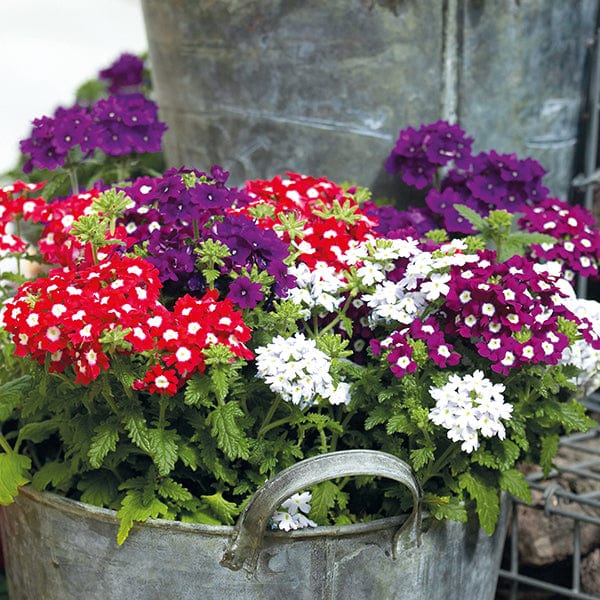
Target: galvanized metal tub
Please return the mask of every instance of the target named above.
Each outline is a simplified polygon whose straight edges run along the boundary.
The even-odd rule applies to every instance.
[[[231,171],[231,181],[238,184],[249,178],[269,178],[288,169],[341,182],[350,180],[384,193],[393,189],[393,181],[382,168],[401,128],[442,119],[458,120],[475,139],[478,149],[536,157],[550,172],[545,180],[555,195],[566,197],[572,177],[585,96],[587,53],[597,25],[598,0],[505,0],[498,2],[471,0],[142,0],[155,89],[162,116],[170,128],[164,139],[169,163],[206,169],[216,162]]]
[[[2,520],[10,600],[137,600],[186,600],[231,598],[237,600],[342,600],[391,599],[416,600],[493,600],[506,527],[507,503],[496,533],[490,537],[470,523],[436,522],[420,514],[419,486],[408,466],[390,455],[369,451],[336,452],[302,462],[269,481],[251,500],[235,527],[197,525],[155,519],[135,527],[122,547],[116,544],[117,520],[114,512],[24,487],[15,504],[5,508]],[[357,525],[282,532],[265,531],[265,525],[274,508],[285,498],[306,485],[334,477],[371,473],[401,481],[410,488],[416,501],[412,514],[405,518],[390,518]]]

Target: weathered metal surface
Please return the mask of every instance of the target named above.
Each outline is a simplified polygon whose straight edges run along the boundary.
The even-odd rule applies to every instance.
[[[170,163],[206,169],[217,162],[231,171],[234,184],[249,178],[269,178],[288,169],[317,176],[325,175],[339,182],[349,180],[372,187],[379,193],[392,193],[397,182],[383,172],[383,164],[401,128],[443,118],[458,119],[476,139],[478,150],[492,149],[537,158],[550,172],[546,180],[555,195],[566,196],[573,169],[584,88],[585,55],[596,26],[598,0],[362,0],[142,0],[157,98],[170,130],[166,135],[166,151]]]
[[[351,526],[318,528],[287,533],[269,531],[265,535],[255,571],[231,570],[219,564],[234,537],[234,527],[197,525],[157,520],[136,526],[121,548],[116,544],[117,520],[113,511],[100,509],[56,496],[23,489],[15,504],[4,508],[3,529],[10,600],[42,599],[47,600],[161,600],[170,599],[185,600],[234,598],[238,600],[371,600],[449,600],[493,600],[506,528],[508,501],[505,506],[496,534],[490,537],[473,525],[423,519],[418,544],[409,530],[403,529],[396,535],[404,519],[392,518]],[[396,559],[391,554],[395,543],[398,551]]]
[[[583,107],[587,92],[586,71],[589,67],[590,52],[597,24],[598,4],[597,0],[570,0],[566,2],[551,0],[465,0],[459,27],[462,32],[462,45],[458,104],[461,123],[475,138],[478,151],[496,148],[500,152],[516,152],[520,157],[533,156],[549,171],[545,180],[553,193],[566,199],[571,180],[575,174],[574,161],[578,143],[583,148],[583,141],[579,137]]]

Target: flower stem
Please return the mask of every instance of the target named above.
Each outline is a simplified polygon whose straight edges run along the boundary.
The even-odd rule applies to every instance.
[[[272,403],[270,407],[262,422],[258,435],[260,437],[270,428],[268,426],[280,402],[280,398],[278,395]]]
[[[165,396],[161,394],[159,398],[159,415],[158,426],[160,430],[164,430],[165,426],[166,414],[166,408],[167,408]]]
[[[342,319],[344,317],[351,302],[351,296],[349,295],[342,307],[337,313],[334,319],[323,328],[319,331],[322,334],[335,327]]]
[[[439,458],[429,465],[422,476],[419,477],[422,486],[424,486],[427,481],[440,473],[445,466],[450,462],[453,456],[457,451],[458,447],[451,444],[446,449]]]
[[[13,452],[13,450],[3,434],[0,433],[0,446],[4,451],[7,455]]]
[[[284,424],[289,423],[289,418],[285,417],[272,422],[268,424],[259,431],[259,433],[258,437],[261,437],[270,430]]]
[[[75,166],[70,166],[66,168],[67,172],[68,172],[71,186],[72,194],[75,195],[79,193],[79,185],[78,180],[77,171]]]

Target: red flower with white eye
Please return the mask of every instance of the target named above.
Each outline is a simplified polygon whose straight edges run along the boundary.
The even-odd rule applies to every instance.
[[[188,377],[196,371],[203,372],[205,368],[204,357],[201,351],[197,346],[189,345],[181,345],[171,354],[165,356],[164,361],[166,365],[174,367],[181,377]]]
[[[161,364],[157,364],[148,370],[143,380],[139,380],[134,383],[134,389],[142,390],[146,390],[150,393],[173,395],[178,391],[179,380],[174,369],[164,369]]]
[[[108,357],[103,351],[100,343],[87,344],[75,353],[75,361],[74,366],[76,374],[76,382],[87,385],[97,378],[102,370],[108,369],[110,365]]]

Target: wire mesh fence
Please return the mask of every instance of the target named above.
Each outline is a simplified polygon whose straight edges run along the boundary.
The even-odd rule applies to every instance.
[[[557,468],[545,480],[540,471],[533,471],[527,476],[532,488],[533,501],[530,506],[514,499],[512,514],[498,586],[497,600],[556,600],[566,598],[585,600],[596,600],[600,598],[600,426],[586,433],[567,436],[561,439],[559,452],[556,461]],[[593,414],[600,415],[600,396],[592,396],[586,402]]]

